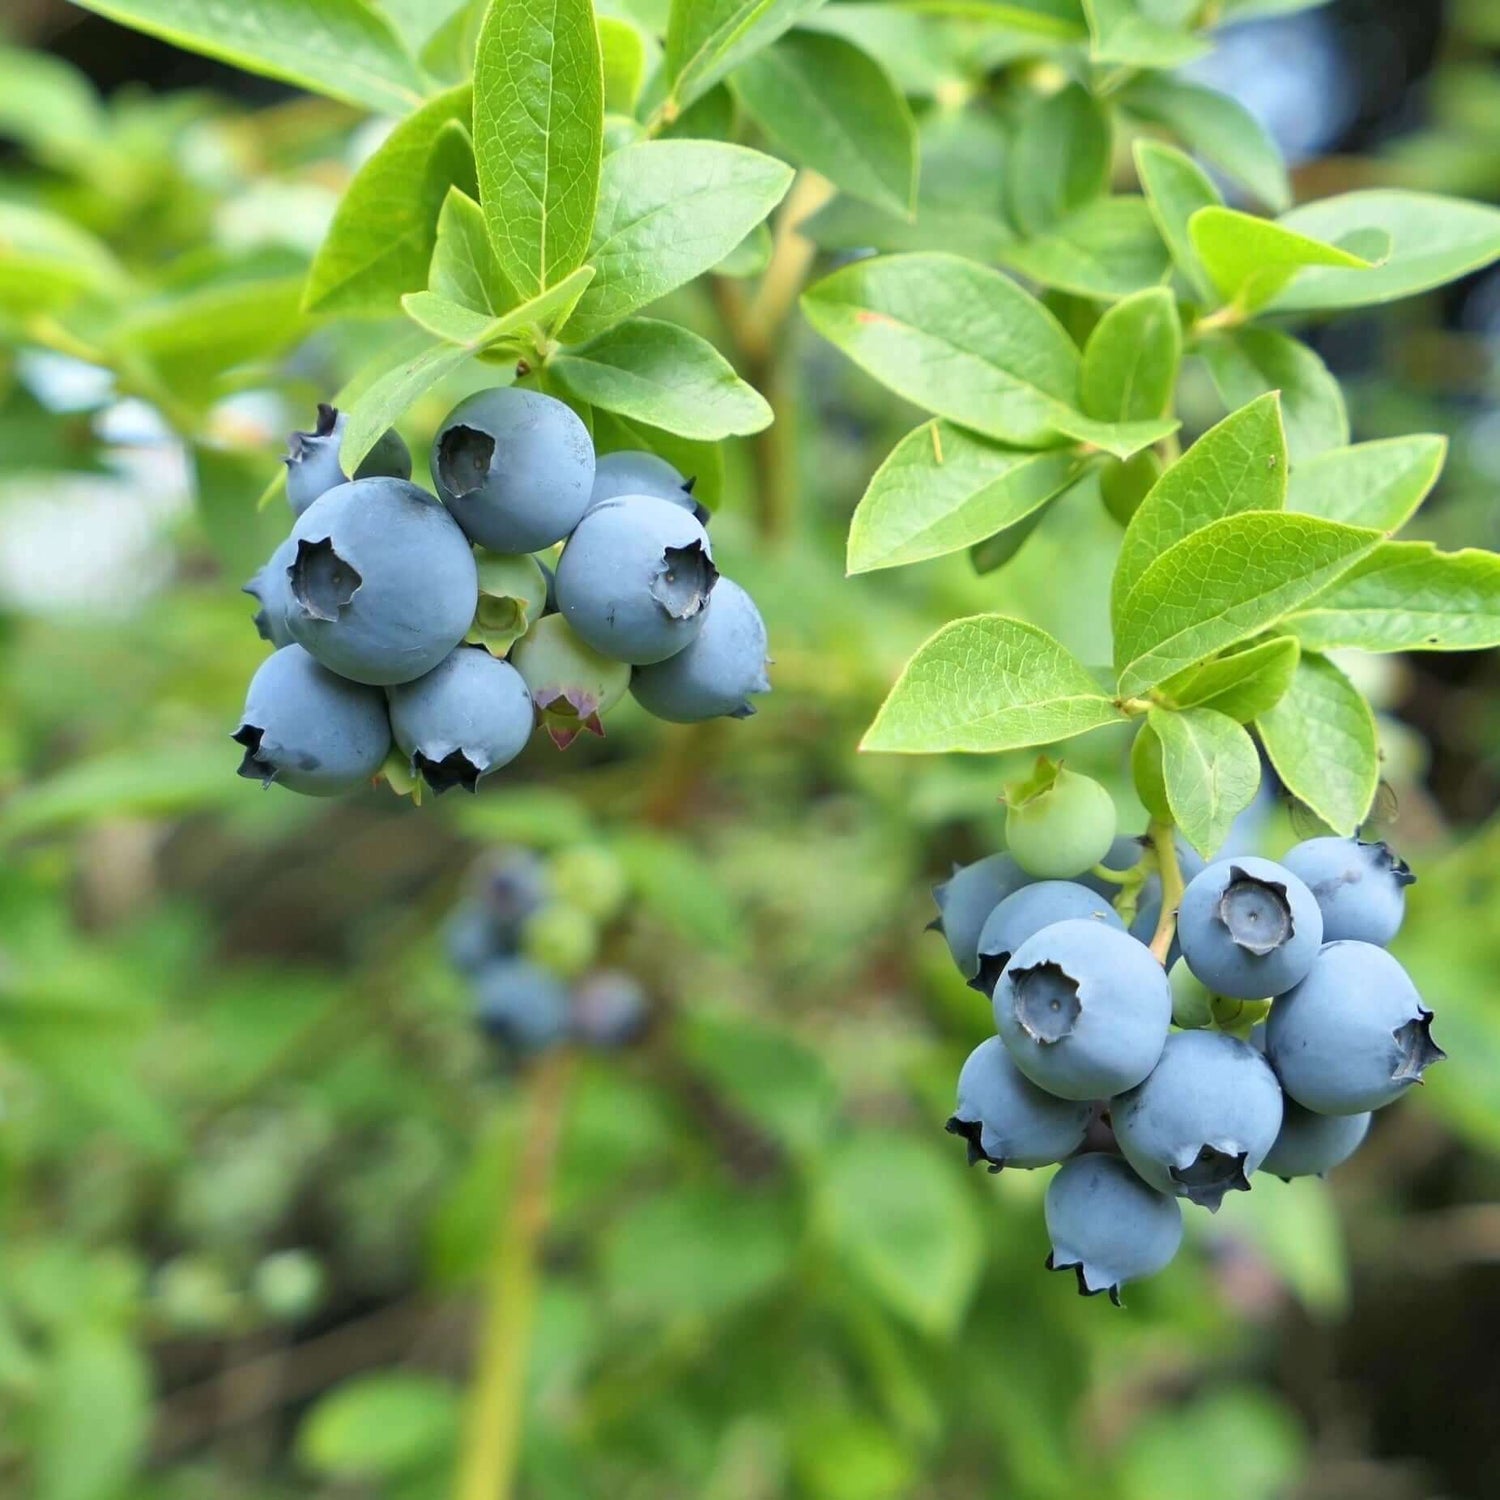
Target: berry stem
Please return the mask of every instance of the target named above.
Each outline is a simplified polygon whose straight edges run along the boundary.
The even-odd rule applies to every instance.
[[[1162,903],[1159,921],[1150,945],[1151,951],[1165,967],[1175,932],[1177,911],[1184,891],[1184,883],[1174,841],[1172,825],[1153,819],[1148,828],[1148,836],[1156,854],[1162,889]]]
[[[1123,886],[1130,883],[1134,877],[1131,869],[1117,870],[1107,867],[1101,863],[1095,865],[1090,872],[1091,875],[1107,883]]]
[[[571,1055],[561,1048],[539,1059],[525,1084],[522,1131],[511,1194],[506,1210],[498,1215],[489,1260],[479,1346],[470,1391],[455,1500],[506,1500],[512,1494],[521,1446],[526,1366],[538,1284],[538,1251],[550,1217],[552,1184],[572,1065]]]

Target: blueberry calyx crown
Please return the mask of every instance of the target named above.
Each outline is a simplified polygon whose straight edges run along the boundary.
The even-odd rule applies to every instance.
[[[457,422],[443,433],[439,444],[438,459],[439,478],[444,488],[457,498],[463,498],[482,488],[487,480],[496,447],[494,438],[490,434]]]
[[[262,727],[247,723],[241,725],[231,736],[232,740],[244,747],[245,753],[237,770],[238,776],[259,781],[264,788],[269,788],[277,775],[276,768],[260,754],[264,731]]]
[[[1238,947],[1258,957],[1270,954],[1291,940],[1295,930],[1292,910],[1285,884],[1251,875],[1238,866],[1231,866],[1229,880],[1217,905],[1216,915]]]
[[[462,749],[456,749],[439,759],[433,759],[418,752],[412,756],[412,765],[436,795],[441,795],[457,786],[471,793],[477,792],[477,782],[484,769],[476,765]]]
[[[1212,1212],[1217,1212],[1225,1194],[1230,1191],[1249,1191],[1251,1187],[1244,1169],[1247,1153],[1221,1149],[1205,1142],[1187,1167],[1171,1167],[1168,1172],[1173,1181],[1181,1185],[1187,1198],[1196,1205],[1208,1208]]]
[[[288,569],[292,594],[297,603],[310,618],[330,622],[338,620],[363,583],[362,575],[336,552],[329,537],[317,541],[299,540],[296,558]]]
[[[720,575],[701,541],[694,540],[683,547],[665,547],[662,556],[662,561],[650,585],[650,593],[670,618],[681,620],[693,619],[706,607],[711,593]]]
[[[1392,1074],[1392,1081],[1422,1083],[1425,1069],[1432,1064],[1445,1059],[1448,1054],[1431,1038],[1430,1031],[1433,1012],[1419,1006],[1419,1015],[1392,1031],[1398,1050],[1398,1062]]]
[[[1052,1271],[1064,1271],[1071,1270],[1075,1273],[1079,1296],[1092,1297],[1107,1292],[1111,1303],[1118,1308],[1122,1306],[1118,1282],[1105,1286],[1089,1287],[1085,1265],[1082,1261],[1058,1262],[1055,1252],[1049,1252],[1044,1263],[1045,1269]]]
[[[945,1128],[948,1133],[962,1137],[966,1142],[968,1166],[972,1166],[981,1161],[985,1162],[991,1174],[999,1173],[1005,1165],[1004,1159],[992,1157],[984,1149],[982,1143],[983,1122],[979,1120],[965,1120],[954,1114],[946,1121]]]
[[[337,408],[327,403],[320,402],[317,406],[317,417],[314,432],[293,431],[289,438],[289,454],[283,461],[289,466],[302,461],[320,445],[318,441],[334,436],[339,414]]]
[[[1384,841],[1367,842],[1362,840],[1356,840],[1360,847],[1373,851],[1372,857],[1376,867],[1389,874],[1399,888],[1415,884],[1417,879],[1406,860],[1401,857]]]
[[[1078,983],[1055,962],[1043,962],[1013,974],[1012,981],[1015,992],[1015,1013],[1020,1025],[1031,1039],[1042,1044],[1055,1044],[1072,1033],[1082,1009]]]

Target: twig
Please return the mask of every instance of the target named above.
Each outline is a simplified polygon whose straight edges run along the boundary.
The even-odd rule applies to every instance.
[[[552,1183],[572,1066],[571,1054],[559,1049],[539,1060],[527,1081],[522,1135],[510,1200],[505,1212],[497,1217],[497,1231],[492,1247],[477,1362],[471,1387],[455,1500],[510,1500],[520,1452],[526,1369],[538,1282],[538,1251],[550,1216]]]
[[[1158,924],[1150,945],[1151,951],[1165,967],[1175,932],[1177,911],[1185,887],[1176,850],[1172,825],[1153,819],[1148,830],[1148,836],[1156,853],[1162,888],[1162,904]]]

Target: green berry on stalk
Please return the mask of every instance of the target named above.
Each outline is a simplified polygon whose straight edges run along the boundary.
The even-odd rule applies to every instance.
[[[602,715],[618,703],[630,686],[631,666],[600,654],[580,638],[560,613],[540,618],[512,649],[510,660],[528,685],[545,729],[559,749],[565,749],[583,731],[603,737]]]
[[[609,849],[596,845],[581,845],[560,851],[551,861],[550,874],[553,888],[564,902],[600,922],[608,922],[618,914],[628,893],[628,878],[618,858]]]
[[[1214,996],[1191,972],[1183,960],[1179,959],[1170,967],[1169,978],[1172,995],[1172,1022],[1182,1029],[1200,1029],[1208,1027],[1214,1023]]]
[[[256,1302],[273,1319],[286,1322],[300,1322],[316,1311],[324,1296],[326,1278],[322,1264],[317,1257],[307,1250],[290,1249],[269,1253],[255,1268],[252,1279],[252,1289]]]
[[[1067,880],[1091,870],[1108,853],[1116,834],[1116,811],[1112,797],[1099,782],[1041,756],[1031,777],[1007,788],[1006,838],[1010,854],[1023,869],[1037,878]]]
[[[1100,491],[1106,510],[1122,527],[1127,526],[1138,508],[1163,471],[1162,461],[1155,451],[1149,448],[1125,460],[1110,460],[1100,472],[1099,479]]]
[[[522,955],[562,979],[578,978],[591,965],[597,952],[598,934],[595,919],[577,907],[560,903],[551,903],[532,916],[527,922],[522,937]]]
[[[548,595],[548,576],[536,558],[527,554],[505,555],[480,551],[476,553],[479,584],[479,594],[475,618],[466,638],[471,644],[483,645],[495,656],[504,656],[542,615]]]

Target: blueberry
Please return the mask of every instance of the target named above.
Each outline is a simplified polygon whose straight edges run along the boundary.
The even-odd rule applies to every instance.
[[[948,880],[933,887],[932,895],[940,913],[930,927],[943,933],[955,963],[966,979],[973,979],[978,969],[977,943],[985,921],[1002,899],[1029,883],[1030,879],[1008,855],[1002,853],[989,856],[963,867],[956,866]]]
[[[1047,879],[1068,879],[1092,869],[1110,850],[1116,835],[1116,810],[1110,794],[1098,781],[1041,757],[1031,777],[1007,788],[1006,842],[1011,855],[1022,868],[1034,876]]]
[[[1306,1176],[1321,1176],[1353,1155],[1367,1135],[1372,1117],[1370,1112],[1345,1115],[1328,1115],[1311,1112],[1289,1098],[1285,1102],[1281,1129],[1273,1146],[1263,1159],[1260,1170],[1286,1180]]]
[[[755,713],[750,696],[771,691],[767,673],[767,636],[763,620],[749,595],[733,581],[721,577],[714,588],[701,631],[685,648],[661,663],[639,667],[632,676],[631,694],[649,713],[668,722],[691,723],[722,716],[745,718]]]
[[[560,541],[575,529],[588,507],[596,467],[592,441],[584,424],[565,403],[539,392],[500,387],[472,394],[450,413],[436,435],[430,467],[440,497],[473,542],[501,553],[534,552]]]
[[[1425,1068],[1445,1055],[1430,1037],[1431,1015],[1402,966],[1381,947],[1342,939],[1322,947],[1302,982],[1274,1002],[1265,1028],[1266,1053],[1287,1094],[1308,1109],[1328,1115],[1350,1115],[1383,1107],[1421,1079]]]
[[[633,976],[616,971],[598,971],[586,977],[575,986],[572,997],[571,1033],[582,1044],[603,1049],[617,1048],[638,1040],[646,1030],[649,1020],[649,1007],[644,989]]]
[[[671,464],[654,454],[643,451],[618,451],[598,456],[590,499],[590,508],[610,499],[631,496],[647,496],[662,499],[686,509],[703,525],[707,525],[711,513],[692,497],[693,481],[687,479]]]
[[[1182,1216],[1178,1201],[1149,1187],[1119,1157],[1093,1152],[1073,1158],[1061,1166],[1046,1189],[1044,1213],[1052,1248],[1047,1261],[1048,1270],[1075,1270],[1080,1294],[1093,1295],[1107,1291],[1115,1305],[1120,1304],[1119,1289],[1124,1283],[1158,1273],[1174,1258],[1182,1239]]]
[[[1312,893],[1298,877],[1279,864],[1253,855],[1213,862],[1188,884],[1179,909],[1177,935],[1190,970],[1213,992],[1233,998],[1254,999],[1281,994],[1297,983],[1309,970],[1323,939],[1322,917]]]
[[[475,557],[459,527],[437,502],[414,484],[387,478],[357,480],[326,492],[298,519],[291,536],[297,552],[289,573],[293,601],[286,618],[294,639],[331,670],[358,682],[389,686],[411,681],[434,669],[465,636],[475,617],[478,589]]]
[[[630,892],[629,875],[619,858],[608,848],[597,844],[577,844],[558,852],[553,858],[550,869],[551,881],[560,899],[599,922],[610,922],[619,914]]]
[[[945,1128],[967,1140],[970,1165],[984,1159],[996,1173],[1004,1167],[1035,1168],[1062,1160],[1083,1143],[1094,1110],[1090,1103],[1062,1100],[1039,1089],[1020,1073],[999,1037],[990,1037],[972,1051],[959,1073],[956,1110]]]
[[[538,559],[526,554],[507,556],[480,551],[476,556],[479,595],[474,621],[467,635],[468,642],[485,646],[494,655],[503,657],[546,611],[545,605],[550,588],[550,575]]]
[[[590,967],[597,953],[599,938],[598,922],[587,913],[562,901],[551,901],[527,920],[522,935],[522,954],[553,973],[568,979],[576,979]]]
[[[1172,1000],[1166,973],[1145,945],[1098,919],[1072,919],[1046,927],[1017,948],[996,985],[993,1004],[997,1029],[1020,1070],[1035,1084],[1062,1098],[1089,1101],[1113,1096],[1144,1080],[1160,1057],[1170,1023]]]
[[[1321,836],[1296,845],[1281,862],[1306,883],[1322,912],[1324,942],[1349,939],[1385,946],[1397,935],[1404,917],[1405,888],[1416,880],[1407,864],[1384,843]]]
[[[510,847],[494,855],[479,868],[470,898],[484,915],[504,953],[517,953],[526,922],[546,904],[551,894],[549,873],[543,861],[531,850]]]
[[[528,1054],[540,1051],[565,1039],[569,1020],[568,992],[562,982],[536,964],[524,958],[502,958],[486,966],[475,978],[476,1020],[484,1034],[513,1053]]]
[[[1210,1026],[1213,1021],[1212,993],[1196,978],[1183,960],[1177,959],[1169,968],[1169,979],[1173,1000],[1173,1024],[1186,1029],[1200,1029]]]
[[[516,948],[514,942],[508,943],[484,907],[476,901],[465,901],[453,913],[444,928],[444,947],[449,964],[460,973],[472,977],[494,959],[514,955]]]
[[[585,643],[559,613],[540,618],[512,649],[510,659],[526,683],[549,736],[563,750],[583,731],[603,737],[602,716],[622,699],[629,685],[631,673],[628,664],[604,656]]]
[[[976,945],[977,967],[970,986],[988,997],[993,996],[997,980],[1013,954],[1030,938],[1053,923],[1071,919],[1094,920],[1124,932],[1124,924],[1108,900],[1078,883],[1049,880],[1023,886],[997,904],[985,922]]]
[[[391,723],[395,742],[432,789],[439,794],[457,785],[473,793],[482,777],[506,765],[522,752],[535,726],[535,712],[528,689],[515,667],[490,655],[483,647],[465,645],[454,650],[434,669],[419,679],[388,689]]]
[[[708,603],[718,577],[706,531],[682,508],[654,498],[631,497],[606,501],[590,512],[570,538],[557,566],[556,591],[561,613],[584,641],[606,656],[640,666],[661,662],[687,647],[706,624]]]
[[[1154,1070],[1136,1087],[1114,1102],[1109,1113],[1116,1140],[1137,1174],[1151,1186],[1216,1211],[1228,1190],[1249,1190],[1249,1180],[1277,1138],[1282,1122],[1282,1092],[1273,1071],[1259,1051],[1248,1043],[1217,1031],[1196,1030],[1171,1033]]]
[[[1150,943],[1159,922],[1162,900],[1160,874],[1153,870],[1143,881],[1137,894],[1136,912],[1127,929],[1142,942]],[[1145,858],[1149,849],[1149,840],[1142,836],[1120,836],[1115,839],[1100,862],[1107,869],[1125,871],[1133,868]],[[1201,857],[1179,837],[1173,841],[1183,883],[1189,882],[1206,867]],[[1120,893],[1119,885],[1104,880],[1089,871],[1076,877],[1078,882],[1111,899]],[[1175,938],[1170,960],[1174,963],[1178,954]]]
[[[327,404],[319,403],[315,432],[292,432],[287,459],[287,496],[294,515],[299,516],[323,493],[348,481],[340,463],[339,448],[347,423],[347,415]],[[412,471],[411,456],[403,440],[394,430],[387,430],[356,469],[355,478],[386,477],[409,479]]]
[[[290,568],[296,554],[295,542],[289,538],[278,547],[269,560],[241,590],[256,599],[259,607],[253,619],[258,635],[278,649],[293,642],[287,623],[287,613],[293,602],[290,583]]]
[[[262,663],[252,679],[241,721],[232,737],[245,751],[239,774],[268,786],[273,782],[309,796],[334,796],[357,788],[378,772],[390,750],[391,734],[384,696],[377,690],[345,680],[322,667],[300,645],[282,647]]]

